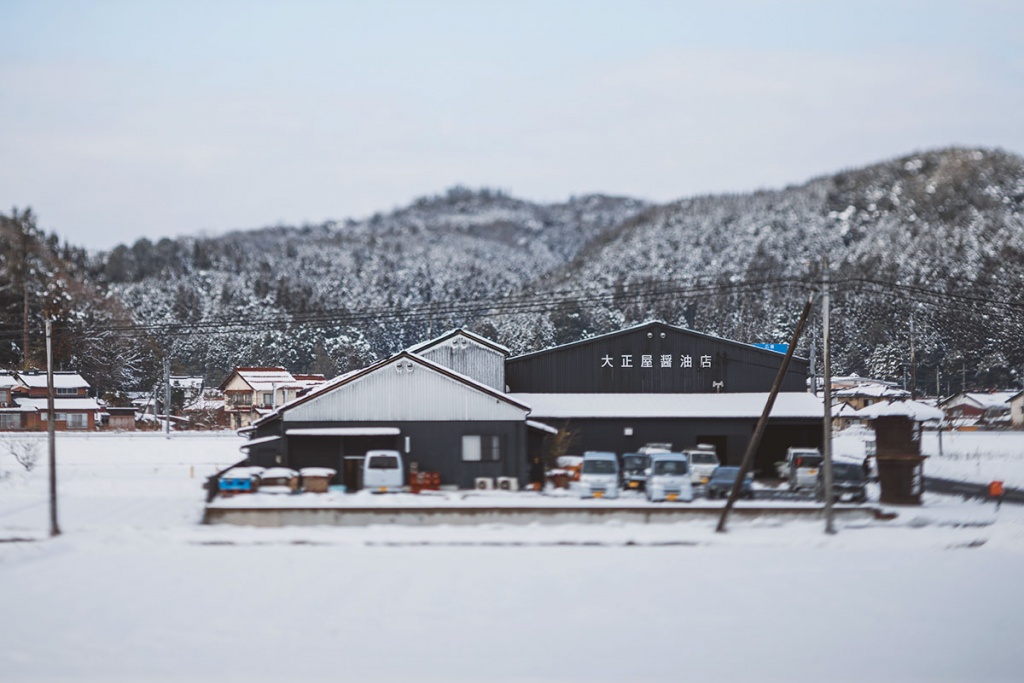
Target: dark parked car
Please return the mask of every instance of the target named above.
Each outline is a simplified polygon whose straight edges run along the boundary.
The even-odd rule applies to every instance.
[[[833,500],[840,501],[847,499],[856,502],[863,502],[867,500],[866,487],[866,480],[863,468],[860,464],[834,462],[832,466],[833,480]],[[816,486],[816,500],[824,501],[824,474],[822,470],[819,474]]]
[[[706,496],[710,499],[728,496],[740,471],[740,467],[730,466],[718,466],[711,475],[706,487]],[[753,499],[754,495],[752,487],[752,476],[749,472],[741,484],[740,493],[741,497]]]
[[[650,467],[650,455],[638,453],[626,453],[623,457],[622,471],[623,473],[623,486],[628,490],[633,490],[644,491],[647,478],[646,470]]]

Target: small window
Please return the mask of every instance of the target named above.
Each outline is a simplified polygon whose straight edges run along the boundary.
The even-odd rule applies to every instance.
[[[263,392],[263,406],[273,406],[273,392]]]
[[[462,460],[468,462],[496,462],[501,460],[501,435],[463,435],[462,440]]]
[[[368,468],[371,469],[399,469],[399,462],[397,456],[377,455],[369,457]]]
[[[70,429],[86,429],[88,425],[87,415],[80,413],[71,413],[66,414],[67,426]]]
[[[73,387],[55,387],[55,395],[72,396],[78,396],[78,389]]]

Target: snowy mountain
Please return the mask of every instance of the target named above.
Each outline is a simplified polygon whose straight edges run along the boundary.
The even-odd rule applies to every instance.
[[[211,237],[138,242],[88,257],[73,249],[63,275],[104,301],[106,328],[97,338],[110,338],[111,321],[130,316],[137,325],[127,336],[150,357],[170,353],[175,373],[203,374],[216,383],[235,365],[282,364],[294,372],[337,374],[461,324],[521,352],[575,340],[655,317],[746,342],[787,342],[806,295],[820,285],[823,257],[830,258],[834,369],[897,380],[908,378],[912,346],[918,385],[934,392],[937,377],[943,389],[1016,386],[1024,369],[1024,158],[996,150],[950,149],[921,153],[779,189],[746,194],[694,197],[658,206],[633,198],[592,195],[550,205],[533,204],[496,191],[458,188],[370,218],[296,227],[278,226]],[[19,297],[12,297],[5,314],[11,327],[20,324]],[[150,375],[157,366],[136,360],[136,374]],[[53,236],[48,252],[60,256]],[[797,349],[807,355],[808,338]]]

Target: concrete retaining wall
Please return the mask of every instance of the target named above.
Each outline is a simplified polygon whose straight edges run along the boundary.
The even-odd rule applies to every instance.
[[[440,525],[529,524],[600,524],[612,521],[635,524],[670,523],[700,518],[717,518],[721,513],[721,507],[583,507],[524,507],[471,507],[347,508],[269,508],[207,507],[203,520],[205,524],[226,524],[265,527],[324,525],[332,526],[405,525],[412,526]],[[730,517],[747,519],[766,516],[788,518],[823,519],[823,510],[819,507],[745,507],[734,508]],[[836,506],[835,511],[836,518],[868,520],[882,518],[883,514],[877,508]]]

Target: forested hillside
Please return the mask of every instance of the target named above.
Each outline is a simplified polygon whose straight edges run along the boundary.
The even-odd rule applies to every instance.
[[[459,188],[371,218],[297,227],[277,226],[214,237],[137,242],[91,256],[40,235],[40,251],[56,259],[35,283],[32,298],[40,298],[44,281],[76,283],[65,316],[83,340],[104,338],[128,358],[114,375],[148,382],[154,368],[141,361],[169,352],[176,372],[201,373],[215,383],[237,364],[282,364],[292,370],[337,374],[458,325],[475,329],[521,353],[655,318],[747,342],[787,340],[806,295],[820,288],[823,258],[830,261],[835,372],[860,373],[900,380],[909,374],[910,348],[914,348],[918,384],[934,392],[937,373],[946,388],[1019,385],[1024,362],[1024,158],[999,151],[950,149],[917,154],[778,190],[747,194],[695,197],[660,206],[629,198],[588,196],[553,205],[537,205],[494,191]],[[19,358],[20,272],[5,260],[4,306],[9,359]],[[76,349],[65,362],[84,364],[86,355]],[[4,254],[17,252],[17,229]],[[5,225],[24,225],[16,213]],[[807,355],[811,336],[798,349]],[[123,331],[125,315],[135,323]]]

